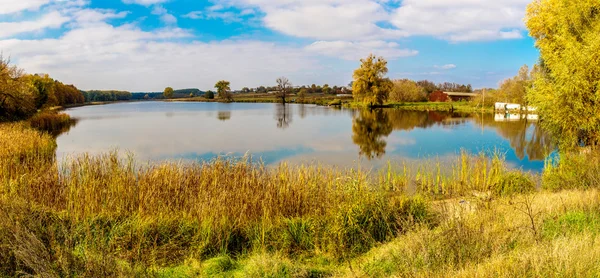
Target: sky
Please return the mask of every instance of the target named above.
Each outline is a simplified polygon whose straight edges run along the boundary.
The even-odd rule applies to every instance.
[[[134,92],[162,91],[165,87],[211,89],[218,80],[230,80],[232,89],[246,87],[273,86],[277,77],[286,76],[295,85],[325,84],[343,86],[352,81],[352,73],[360,64],[359,60],[372,53],[388,60],[388,77],[472,84],[474,88],[497,87],[501,80],[515,75],[522,64],[533,65],[539,57],[533,39],[529,37],[523,20],[529,0],[189,0],[0,0],[0,52],[28,73],[46,73],[56,79],[84,90],[99,89],[127,90]]]

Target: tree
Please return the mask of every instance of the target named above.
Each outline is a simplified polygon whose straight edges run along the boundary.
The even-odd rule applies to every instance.
[[[600,5],[599,0],[582,0],[578,1],[556,0],[538,0],[533,2],[527,7],[526,24],[532,37],[536,40],[535,44],[540,53],[539,69],[534,70],[533,84],[527,95],[527,99],[531,105],[537,108],[542,120],[542,125],[558,139],[562,149],[571,149],[581,145],[598,145],[600,141],[600,62],[598,55],[600,51]]]
[[[245,88],[242,88],[241,92],[244,93],[249,93],[252,91],[247,87],[243,87]]]
[[[366,103],[370,106],[377,105],[382,105],[387,100],[389,93],[392,89],[392,82],[384,76],[388,73],[387,62],[384,58],[380,57],[377,58],[372,54],[365,59],[361,59],[361,66],[355,70],[353,76],[354,80],[353,87],[353,95],[356,101]]]
[[[36,111],[34,101],[34,87],[27,79],[22,70],[16,66],[10,64],[10,60],[4,58],[0,53],[0,120],[4,119],[7,120],[17,119],[27,117],[31,115]]]
[[[214,85],[217,90],[218,97],[223,100],[225,100],[229,102],[233,100],[233,97],[230,91],[230,82],[225,80],[221,80]]]
[[[424,89],[425,93],[428,95],[434,92],[439,90],[439,89],[435,83],[428,80],[420,80],[422,81],[418,81],[417,84]]]
[[[393,83],[394,84],[392,92],[390,93],[389,100],[395,102],[419,102],[427,100],[424,89],[415,82],[411,80],[407,79],[402,79],[400,80],[394,80]]]
[[[215,96],[214,92],[209,90],[209,91],[206,92],[204,96],[207,99],[214,99],[215,97]]]
[[[531,79],[529,73],[529,69],[527,65],[525,65],[520,68],[519,73],[515,77],[504,80],[500,85],[500,87],[497,93],[498,100],[504,102],[515,103],[523,105],[527,105],[526,96],[527,91],[531,86]]]
[[[148,94],[145,94],[143,98],[145,99],[143,100],[149,100],[150,98]]]
[[[328,94],[330,94],[332,92],[332,88],[328,86],[330,85],[326,84],[324,85],[323,85],[322,89],[323,93]]]
[[[305,101],[306,96],[308,92],[309,91],[305,88],[304,88],[300,89],[300,90],[298,94],[298,99],[300,103],[304,103]]]
[[[276,97],[280,99],[283,104],[287,103],[286,102],[286,97],[290,92],[291,88],[292,90],[292,85],[290,81],[285,77],[280,77],[276,79],[277,85],[277,90]]]
[[[165,99],[169,99],[173,98],[174,92],[173,88],[172,87],[168,87],[164,89],[163,95]]]

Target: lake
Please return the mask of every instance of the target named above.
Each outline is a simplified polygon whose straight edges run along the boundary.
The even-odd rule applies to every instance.
[[[488,152],[499,152],[505,155],[507,163],[512,167],[538,172],[542,170],[547,153],[552,150],[550,137],[541,130],[535,120],[519,119],[508,115],[478,114],[463,114],[439,112],[419,112],[390,109],[369,110],[341,109],[311,105],[292,104],[284,106],[279,104],[176,102],[132,102],[74,108],[64,111],[78,120],[77,124],[57,138],[57,155],[59,159],[84,153],[97,154],[115,150],[132,152],[138,160],[158,161],[169,160],[189,160],[196,161],[209,160],[219,156],[242,156],[249,153],[256,159],[261,158],[265,164],[274,165],[284,161],[292,164],[313,163],[343,167],[353,167],[357,166],[377,168],[391,162],[410,162],[433,158],[443,160],[454,157],[463,150],[473,153]]]

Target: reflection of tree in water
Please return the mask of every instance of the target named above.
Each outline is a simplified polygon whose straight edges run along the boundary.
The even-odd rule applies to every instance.
[[[281,104],[277,104],[275,117],[277,122],[277,127],[283,129],[287,128],[291,124],[292,120],[291,106],[289,105]]]
[[[409,131],[418,128],[428,128],[437,125],[442,125],[442,126],[463,124],[468,120],[463,116],[465,115],[446,112],[439,112],[431,111],[427,112],[419,111],[409,111],[392,109],[384,110],[388,115],[394,130],[402,130]]]
[[[358,145],[360,149],[360,155],[363,155],[369,159],[378,158],[385,154],[385,150],[387,143],[384,139],[389,136],[393,129],[387,113],[381,109],[375,110],[361,110],[359,117],[354,118],[353,125],[353,142]]]
[[[299,115],[301,119],[304,119],[306,116],[306,111],[307,113],[306,109],[305,104],[303,104],[303,103],[299,105]]]
[[[219,120],[224,121],[230,120],[231,118],[231,111],[219,111],[217,116]]]
[[[543,130],[538,123],[524,120],[499,122],[495,121],[494,115],[480,115],[475,117],[477,123],[481,125],[488,126],[496,129],[497,133],[509,141],[511,148],[513,148],[518,158],[523,160],[526,156],[531,160],[544,160],[546,157],[555,147],[549,134],[543,131]],[[529,135],[528,131],[532,129],[534,130]]]

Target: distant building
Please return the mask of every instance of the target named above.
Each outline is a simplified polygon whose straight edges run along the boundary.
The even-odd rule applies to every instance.
[[[467,101],[472,99],[474,97],[479,95],[477,93],[459,92],[443,92],[453,101]]]

